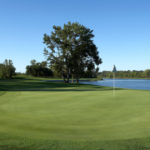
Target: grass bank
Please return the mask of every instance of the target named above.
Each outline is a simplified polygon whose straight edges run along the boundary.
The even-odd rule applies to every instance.
[[[64,149],[69,150],[81,149],[85,150],[89,149],[93,150],[100,149],[98,150],[113,149],[117,150],[126,149],[145,150],[150,149],[150,119],[149,121],[150,113],[150,108],[149,110],[150,103],[149,99],[150,95],[150,91],[138,90],[131,90],[116,88],[116,97],[113,99],[113,92],[111,87],[104,87],[91,85],[64,83],[41,82],[36,78],[23,76],[10,80],[0,80],[0,149],[54,149],[59,150]]]

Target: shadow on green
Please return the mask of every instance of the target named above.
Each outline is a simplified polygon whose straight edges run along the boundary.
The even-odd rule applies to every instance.
[[[87,84],[68,83],[52,82],[48,82],[42,81],[31,79],[4,79],[2,80],[1,78],[0,83],[0,91],[104,91],[113,90],[113,88],[111,87],[98,86]],[[115,90],[124,90],[121,88],[115,88]]]

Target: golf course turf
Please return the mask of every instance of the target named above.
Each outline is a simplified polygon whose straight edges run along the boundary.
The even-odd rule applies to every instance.
[[[142,90],[133,90],[116,88],[115,93],[115,98],[113,98],[113,87],[105,87],[72,83],[44,82],[38,81],[45,78],[38,78],[23,76],[20,75],[18,78],[10,79],[0,79],[0,149],[37,149],[72,150],[85,149],[98,150],[113,149],[117,150],[124,149],[146,150],[150,149],[150,91]]]

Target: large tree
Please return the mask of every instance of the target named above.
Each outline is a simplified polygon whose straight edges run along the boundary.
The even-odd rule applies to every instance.
[[[64,27],[62,28],[59,26],[53,26],[54,32],[51,32],[51,35],[44,34],[43,43],[46,44],[48,49],[50,49],[50,53],[45,47],[44,50],[44,54],[47,58],[47,62],[48,60],[51,66],[52,64],[58,72],[60,72],[64,82],[69,82],[69,74],[71,74],[76,77],[76,82],[78,82],[81,74],[82,74],[83,70],[84,70],[88,69],[91,64],[95,64],[98,65],[102,63],[102,61],[98,54],[97,48],[92,39],[95,36],[91,33],[94,31],[78,23],[74,23],[68,22],[68,24],[64,24]],[[67,76],[67,80],[65,80],[65,75]]]

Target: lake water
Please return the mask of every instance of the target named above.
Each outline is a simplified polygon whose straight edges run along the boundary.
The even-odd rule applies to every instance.
[[[115,79],[115,87],[122,88],[133,89],[146,90],[150,90],[150,79]],[[113,87],[113,79],[104,79],[100,81],[82,82],[79,83],[88,84],[103,86]]]

